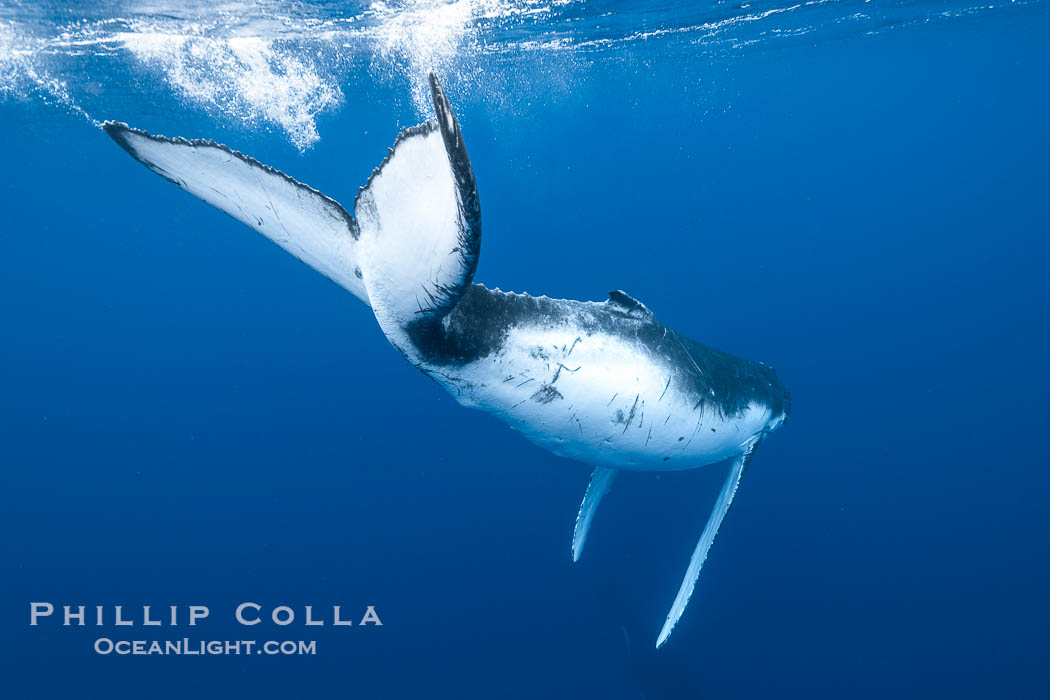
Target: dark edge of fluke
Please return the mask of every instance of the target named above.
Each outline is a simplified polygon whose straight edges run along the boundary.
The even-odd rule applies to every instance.
[[[462,286],[467,287],[472,283],[478,259],[480,255],[482,230],[480,201],[475,177],[458,121],[453,110],[435,73],[431,71],[428,76],[435,113],[455,180],[463,213],[466,218],[464,232],[460,239],[462,251],[468,262],[469,270]]]

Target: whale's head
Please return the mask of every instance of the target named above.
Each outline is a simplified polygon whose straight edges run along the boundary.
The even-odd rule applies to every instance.
[[[791,411],[791,394],[784,386],[775,370],[770,366],[760,363],[767,374],[768,384],[766,388],[766,395],[770,416],[763,433],[767,434],[777,430],[786,423]]]
[[[790,392],[782,389],[782,400],[780,403],[780,410],[774,413],[773,417],[769,421],[766,428],[766,432],[772,432],[780,428],[787,421],[791,408],[791,401]]]

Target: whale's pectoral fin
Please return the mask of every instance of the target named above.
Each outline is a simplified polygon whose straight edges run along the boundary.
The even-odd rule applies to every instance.
[[[421,341],[416,336],[453,309],[471,283],[480,253],[481,233],[480,207],[475,179],[456,117],[435,75],[429,75],[436,118],[401,132],[388,156],[357,195],[354,209],[361,233],[364,281],[377,319],[390,341],[406,354]]]
[[[742,454],[734,459],[722,488],[692,556],[684,579],[665,621],[656,643],[657,648],[663,645],[686,608],[711,545],[728,510],[739,485],[740,479],[750,460],[758,441],[751,442]]]
[[[610,489],[616,473],[614,469],[598,466],[593,472],[578,513],[575,525],[572,547],[573,562],[579,561],[595,513],[601,501]]]
[[[367,304],[368,299],[361,279],[356,241],[359,235],[356,222],[338,202],[280,172],[238,152],[209,140],[174,139],[153,135],[117,122],[105,122],[102,129],[137,160],[159,175],[259,232],[299,259],[345,288]]]

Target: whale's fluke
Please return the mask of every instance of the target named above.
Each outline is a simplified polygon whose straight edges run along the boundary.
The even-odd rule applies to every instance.
[[[153,135],[118,122],[106,122],[102,129],[133,157],[164,178],[249,226],[352,293],[367,304],[368,298],[361,277],[357,239],[359,235],[356,222],[338,202],[283,173],[214,141],[164,137]]]
[[[434,74],[429,75],[436,118],[401,132],[385,161],[376,169],[356,198],[354,210],[360,229],[365,285],[377,320],[392,344],[408,356],[413,356],[424,343],[427,332],[457,305],[473,278],[480,252],[481,236],[480,207],[475,179],[456,118]]]
[[[748,464],[757,442],[748,445],[742,454],[734,458],[722,488],[692,556],[686,574],[659,635],[656,645],[657,649],[664,644],[684,611],[692,594],[701,569],[720,526],[731,505],[742,475]]]
[[[572,545],[572,556],[574,562],[578,561],[582,553],[590,527],[596,511],[601,501],[610,489],[616,473],[614,469],[599,466],[594,469],[577,516]]]

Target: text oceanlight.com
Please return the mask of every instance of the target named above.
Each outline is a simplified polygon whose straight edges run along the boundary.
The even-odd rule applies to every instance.
[[[316,641],[294,641],[290,640],[257,642],[256,640],[239,640],[211,641],[183,639],[162,641],[154,640],[121,640],[115,641],[105,637],[95,640],[94,651],[101,655],[115,654],[120,655],[184,655],[188,656],[207,655],[230,655],[253,654],[280,655],[316,655]]]

